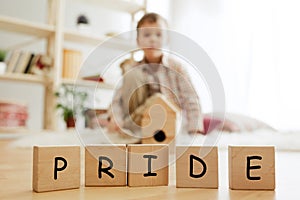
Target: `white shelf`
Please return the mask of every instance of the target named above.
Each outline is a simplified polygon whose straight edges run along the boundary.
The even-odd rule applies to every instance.
[[[17,136],[14,134],[20,134],[24,135],[24,133],[29,133],[29,129],[25,127],[4,127],[0,126],[0,138],[10,138],[12,136]]]
[[[66,30],[64,33],[64,39],[68,41],[80,43],[93,45],[97,45],[105,40],[105,38],[103,37],[101,37],[90,34],[81,33],[76,31],[70,30]]]
[[[132,13],[131,14],[139,11],[145,9],[144,5],[137,3],[137,1],[135,0],[79,0],[86,3],[89,3],[114,10],[130,13]],[[140,0],[138,2],[144,3]]]
[[[98,36],[91,34],[85,33],[81,33],[77,31],[71,30],[68,30],[64,31],[64,40],[67,41],[83,44],[94,45],[98,45],[107,40],[109,40],[105,45],[108,47],[117,49],[122,50],[134,49],[136,46],[134,42],[131,42],[128,40],[117,38],[110,40],[110,37],[102,36]]]
[[[36,37],[47,37],[54,33],[54,27],[49,25],[36,23],[10,17],[2,16],[0,14],[0,29],[5,31],[21,33],[22,34],[30,35]]]
[[[50,81],[50,79],[46,77],[36,75],[26,74],[11,73],[8,73],[0,75],[0,80],[13,81],[18,82],[35,83],[47,85]]]
[[[102,89],[114,89],[114,86],[109,84],[104,83],[95,81],[83,80],[64,79],[62,79],[62,83],[64,84],[77,86],[88,87]]]

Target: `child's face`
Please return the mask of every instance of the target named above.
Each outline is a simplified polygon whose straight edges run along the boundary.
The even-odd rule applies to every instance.
[[[166,27],[165,23],[161,20],[157,20],[159,21],[153,23],[147,22],[143,23],[139,30],[137,40],[139,47],[143,49],[145,56],[159,57],[163,54],[161,49],[162,48],[164,44],[166,39],[165,32],[163,29],[167,28]]]

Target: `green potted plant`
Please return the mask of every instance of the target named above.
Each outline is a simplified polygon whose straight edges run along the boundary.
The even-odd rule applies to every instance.
[[[6,55],[6,51],[0,49],[0,74],[4,74],[6,70],[6,63],[4,62],[5,60]]]
[[[63,84],[55,94],[56,97],[58,97],[58,102],[56,106],[56,109],[61,110],[63,118],[67,126],[67,128],[75,127],[76,116],[83,113],[84,109],[84,104],[88,96],[86,92],[77,89],[70,86]]]

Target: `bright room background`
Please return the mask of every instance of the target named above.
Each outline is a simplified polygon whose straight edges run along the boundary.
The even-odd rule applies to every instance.
[[[148,11],[157,12],[169,20],[170,29],[186,35],[200,45],[208,54],[215,64],[221,76],[225,90],[226,98],[226,111],[247,115],[261,120],[280,130],[300,130],[299,116],[300,110],[300,96],[299,92],[300,81],[299,77],[300,71],[300,28],[299,24],[300,14],[299,10],[300,4],[297,0],[221,0],[148,0]],[[130,30],[130,16],[121,12],[108,11],[100,6],[88,5],[78,0],[66,0],[70,6],[66,7],[65,26],[74,30],[76,17],[83,12],[90,19],[92,31],[97,34],[102,35],[109,31],[122,32]],[[43,110],[43,88],[29,84],[19,86],[14,83],[6,82],[0,82],[1,97],[12,98],[19,98],[29,103],[29,112],[32,117],[28,122],[29,129],[41,129],[43,121],[41,118]],[[46,0],[28,0],[24,1],[18,0],[1,0],[0,15],[8,15],[38,22],[45,23],[47,18],[46,5]],[[14,46],[15,41],[28,41],[32,38],[12,34],[8,34],[0,30],[0,48],[6,48]],[[197,77],[190,73],[201,98],[203,110],[207,112],[211,111],[209,95],[203,94],[203,89],[197,82]],[[25,47],[34,52],[43,52],[45,43],[41,41]],[[85,57],[90,53],[90,47],[79,46],[69,43],[67,47],[77,48],[85,52]],[[108,105],[111,94],[98,94],[102,96],[109,96],[106,100],[100,98],[99,107],[104,107]],[[109,74],[106,80],[112,80],[120,75],[120,71],[116,71],[115,74]],[[96,72],[101,63],[95,63],[90,72]],[[36,12],[27,12],[32,9]],[[18,89],[22,92],[14,92]]]

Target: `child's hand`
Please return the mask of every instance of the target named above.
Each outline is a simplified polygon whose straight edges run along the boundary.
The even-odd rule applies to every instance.
[[[108,122],[107,127],[108,132],[112,132],[110,133],[115,132],[119,132],[120,130],[120,128],[116,122],[114,118],[110,118]]]

